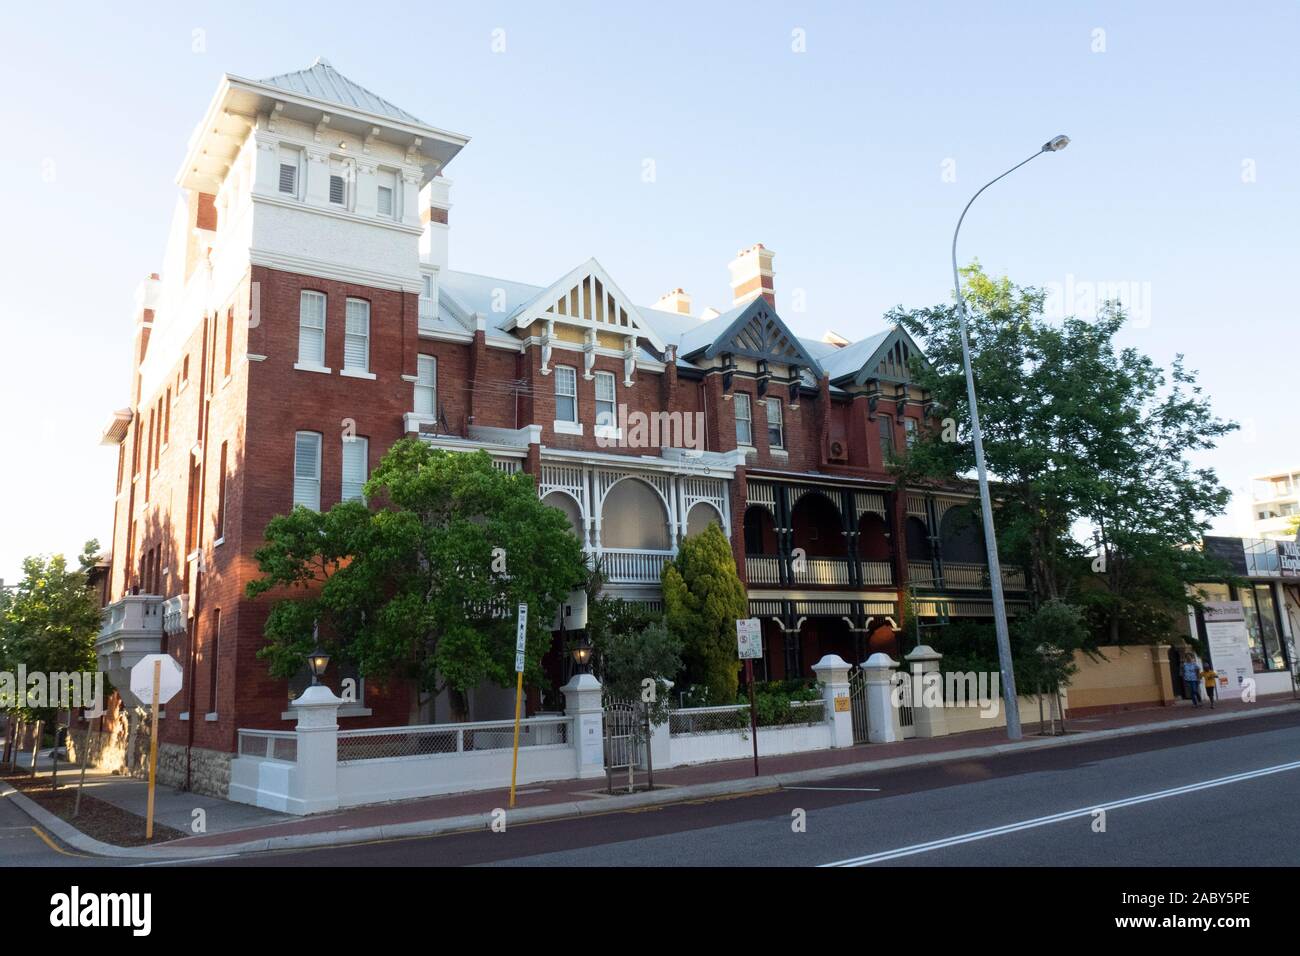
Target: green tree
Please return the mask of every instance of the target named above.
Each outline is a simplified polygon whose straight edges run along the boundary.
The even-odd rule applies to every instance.
[[[1180,356],[1168,373],[1135,349],[1118,347],[1115,341],[1127,318],[1118,304],[1106,303],[1095,320],[1049,321],[1044,315],[1044,293],[987,277],[976,263],[965,270],[972,362],[977,383],[987,468],[997,481],[999,544],[1003,551],[1028,563],[1035,600],[1078,599],[1080,589],[1088,589],[1092,618],[1103,634],[1135,633],[1145,640],[1155,636],[1137,618],[1157,604],[1161,615],[1183,598],[1184,586],[1204,572],[1203,561],[1182,549],[1196,541],[1229,497],[1211,469],[1191,469],[1186,454],[1207,449],[1236,425],[1216,419]],[[939,418],[899,466],[908,479],[939,479],[974,470],[957,310],[953,304],[909,311],[895,308],[890,317],[925,342],[928,364],[917,363],[913,377],[934,396]],[[1105,557],[1093,576],[1088,550],[1073,532],[1083,526],[1094,534]]]
[[[100,607],[88,583],[88,575],[94,566],[99,548],[98,542],[92,539],[84,546],[76,568],[69,568],[64,554],[27,557],[23,563],[23,576],[14,591],[0,597],[0,670],[14,672],[20,663],[30,672],[62,673],[96,670],[95,641],[101,626]],[[12,707],[12,711],[29,719],[35,716],[24,707]],[[38,715],[48,718],[53,711],[47,710]]]
[[[260,651],[277,677],[296,674],[313,642],[313,624],[318,622],[320,642],[368,679],[410,681],[414,692],[433,695],[449,690],[457,716],[465,714],[464,693],[487,680],[506,687],[514,681],[515,608],[520,602],[530,605],[525,680],[538,685],[544,680],[539,663],[550,642],[550,625],[559,602],[585,579],[584,557],[563,513],[539,502],[531,475],[502,473],[485,452],[459,453],[435,449],[417,439],[403,439],[389,450],[365,486],[366,499],[379,505],[374,510],[359,502],[340,503],[323,514],[299,508],[268,523],[265,545],[255,553],[263,576],[247,586],[250,597],[278,592],[264,631],[269,643]]]
[[[683,640],[661,621],[653,621],[638,629],[621,629],[609,632],[600,644],[598,675],[607,693],[617,698],[638,702],[649,714],[652,724],[666,722],[670,701],[668,681],[674,679],[682,669]]]
[[[735,620],[748,617],[748,602],[745,588],[738,575],[731,544],[718,526],[711,523],[703,532],[685,540],[673,561],[666,564],[662,576],[666,624],[682,641],[687,671],[692,681],[708,686],[711,701],[729,702],[736,698],[739,664],[736,647]]]

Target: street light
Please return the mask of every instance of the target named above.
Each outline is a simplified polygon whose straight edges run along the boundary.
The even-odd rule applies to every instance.
[[[1012,662],[1000,564],[998,557],[987,472],[985,462],[967,330],[967,314],[961,289],[957,258],[957,243],[961,225],[972,204],[987,188],[1044,153],[1060,151],[1068,145],[1069,139],[1064,135],[1058,135],[1046,143],[1034,154],[988,182],[974,194],[963,210],[955,229],[952,244],[952,262],[954,285],[959,313],[961,342],[978,479],[991,589],[1008,739],[1017,740],[1022,737]]]

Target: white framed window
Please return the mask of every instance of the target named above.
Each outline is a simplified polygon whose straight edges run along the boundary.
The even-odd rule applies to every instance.
[[[294,197],[298,197],[298,175],[301,157],[297,150],[283,147],[278,150],[278,193]]]
[[[325,366],[326,295],[320,292],[305,290],[300,293],[300,326],[298,364],[320,368]]]
[[[368,438],[356,436],[344,436],[342,443],[342,472],[341,501],[359,500],[364,501],[363,487],[368,477]]]
[[[329,180],[329,200],[331,204],[343,206],[346,205],[347,195],[346,182],[345,177],[339,174],[331,174]]]
[[[294,506],[301,505],[314,510],[320,510],[321,442],[321,435],[315,432],[301,431],[295,434],[294,483],[293,502]]]
[[[768,444],[770,449],[784,449],[784,440],[782,403],[778,398],[769,397],[766,401],[766,411]]]
[[[744,392],[735,392],[733,398],[736,426],[736,440],[738,445],[745,446],[752,446],[753,442],[752,427],[752,413],[750,395]]]
[[[617,428],[616,387],[616,381],[613,373],[597,371],[594,375],[595,388],[596,428]]]
[[[346,302],[344,364],[344,370],[368,372],[370,335],[370,304],[367,300],[348,298]]]
[[[577,403],[576,368],[567,366],[556,366],[555,371],[556,397],[556,420],[576,424],[578,420]]]
[[[436,416],[436,384],[437,366],[436,357],[428,355],[420,354],[417,358],[417,379],[414,386],[414,409],[415,414],[432,418]]]
[[[396,175],[393,171],[381,169],[376,172],[377,186],[376,207],[378,216],[386,218],[395,218],[396,204]]]
[[[918,439],[917,420],[911,417],[904,417],[905,441],[906,448],[912,448]]]
[[[421,325],[431,324],[435,320],[436,310],[435,312],[436,293],[434,277],[430,272],[422,275],[422,286],[419,298],[418,309],[418,320]]]

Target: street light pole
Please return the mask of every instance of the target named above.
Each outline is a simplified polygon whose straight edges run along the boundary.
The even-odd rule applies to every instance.
[[[962,223],[973,202],[989,187],[1044,153],[1059,151],[1070,143],[1066,136],[1058,135],[1042,146],[1040,150],[988,182],[974,194],[963,210],[955,229],[952,244],[952,262],[954,285],[960,321],[960,333],[984,530],[1000,670],[1006,716],[1007,738],[1018,741],[1022,736],[1012,661],[1000,563],[998,555],[991,502],[968,338],[966,309],[961,290],[957,256],[957,242]]]

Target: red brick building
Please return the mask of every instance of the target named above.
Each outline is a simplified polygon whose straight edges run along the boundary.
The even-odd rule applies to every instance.
[[[409,433],[451,450],[486,449],[503,470],[532,473],[542,499],[566,511],[586,550],[602,559],[612,593],[654,604],[662,566],[683,539],[713,521],[727,531],[766,637],[765,676],[805,675],[824,652],[861,662],[868,650],[895,649],[893,627],[904,588],[915,588],[921,614],[991,615],[981,536],[962,487],[898,489],[885,464],[915,437],[928,397],[909,381],[908,363],[920,350],[901,329],[887,328],[861,341],[799,339],[775,309],[773,253],[757,244],[729,263],[733,301],[727,311],[692,314],[690,297],[677,288],[649,308],[633,304],[594,258],[544,287],[452,271],[447,262],[450,181],[442,174],[468,138],[428,125],[319,62],[305,70],[257,82],[226,75],[191,141],[177,180],[182,189],[162,269],[140,287],[129,405],[111,416],[103,437],[119,454],[109,595],[100,647],[102,666],[120,679],[138,655],[163,648],[182,664],[186,687],[166,708],[160,731],[163,778],[221,793],[239,728],[289,728],[294,687],[270,677],[257,656],[269,603],[243,597],[267,520],[299,503],[321,509],[354,495],[389,445]],[[362,684],[361,699],[340,714],[345,725],[389,725],[444,717],[439,701],[411,714],[406,693]],[[506,696],[486,687],[470,698],[475,718],[502,717]],[[1023,592],[1023,578],[1012,569],[1007,588]]]

